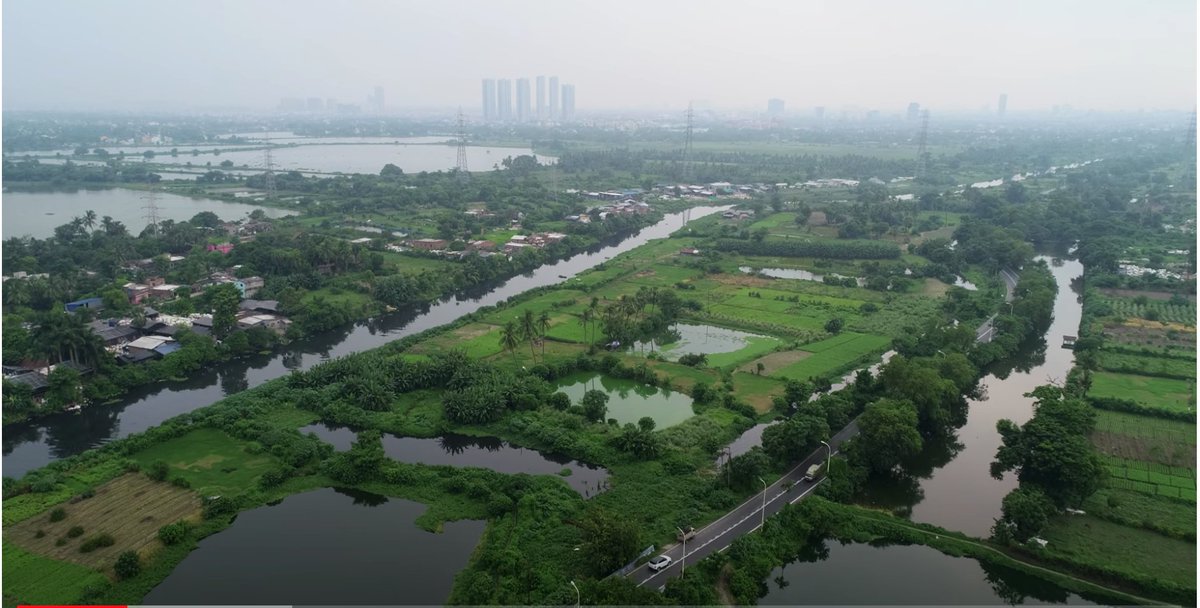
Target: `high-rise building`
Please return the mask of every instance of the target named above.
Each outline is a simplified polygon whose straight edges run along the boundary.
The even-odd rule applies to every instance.
[[[907,108],[906,116],[906,120],[910,121],[915,121],[919,118],[920,112],[920,104],[917,102],[911,102]]]
[[[517,80],[516,99],[516,118],[518,122],[525,122],[531,119],[530,83],[528,78],[521,78]]]
[[[549,118],[552,119],[556,118],[559,114],[559,93],[560,89],[559,84],[559,78],[556,76],[551,76],[549,80],[549,96],[548,100],[549,112]]]
[[[546,117],[546,80],[545,76],[536,76],[536,118],[543,121]]]
[[[814,114],[816,119],[821,120],[824,118],[826,108],[823,106],[814,107]]]
[[[370,98],[371,105],[374,110],[379,113],[383,112],[385,108],[385,103],[384,88],[381,86],[375,86],[373,95]]]
[[[562,106],[561,119],[564,121],[570,121],[574,119],[575,113],[575,85],[571,84],[564,84],[562,87]]]
[[[309,97],[306,102],[307,111],[312,112],[320,112],[324,110],[324,103],[322,99],[318,97]]]
[[[785,110],[785,101],[777,98],[768,99],[767,108],[767,113],[771,115],[782,115]]]
[[[998,101],[997,112],[997,116],[1001,118],[1005,116],[1008,98],[1007,94],[1000,94]]]
[[[325,108],[327,112],[334,112],[338,106],[337,102],[335,98],[327,98],[325,102]]]
[[[482,79],[482,112],[484,121],[493,121],[497,119],[496,90],[496,81],[493,79]]]
[[[512,82],[508,79],[502,79],[497,81],[497,118],[501,121],[508,121],[512,119]]]

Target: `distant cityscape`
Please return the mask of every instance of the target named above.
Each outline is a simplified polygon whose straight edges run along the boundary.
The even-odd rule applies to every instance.
[[[530,78],[518,78],[516,82],[515,109],[513,93],[512,80],[486,78],[482,80],[482,117],[485,122],[544,122],[548,121],[569,122],[575,118],[575,86],[571,84],[560,84],[558,76],[537,76],[534,91],[536,98],[531,98]]]

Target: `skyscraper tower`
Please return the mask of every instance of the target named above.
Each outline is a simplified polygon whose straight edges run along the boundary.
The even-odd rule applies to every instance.
[[[501,121],[508,121],[512,119],[512,84],[510,79],[500,79],[497,84],[497,118]]]
[[[1008,98],[1008,94],[1000,94],[998,100],[997,111],[997,115],[1000,119],[1005,117]]]
[[[545,76],[536,76],[536,118],[543,121],[546,117],[546,80]]]
[[[521,78],[517,80],[516,97],[516,117],[518,122],[525,122],[531,119],[530,83],[528,78]]]
[[[374,93],[372,99],[375,111],[378,113],[383,113],[385,106],[385,102],[384,89],[381,85],[374,88]]]
[[[549,118],[553,119],[559,116],[559,93],[560,89],[559,84],[559,79],[556,75],[549,78],[549,96],[548,100],[549,110]]]
[[[484,121],[491,121],[496,120],[497,116],[496,95],[496,81],[493,79],[483,79],[482,84],[482,113]]]
[[[563,121],[570,121],[574,119],[575,111],[575,85],[565,83],[562,87],[562,112],[561,117]]]
[[[906,120],[910,122],[915,121],[920,118],[920,104],[917,102],[911,102],[907,108],[906,116]]]

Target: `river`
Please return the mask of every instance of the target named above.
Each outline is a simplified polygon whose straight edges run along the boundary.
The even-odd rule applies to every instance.
[[[73,217],[82,216],[87,209],[95,211],[98,219],[108,215],[123,223],[131,234],[138,234],[149,223],[145,220],[148,192],[123,188],[106,188],[50,191],[4,192],[2,206],[2,235],[4,239],[25,236],[44,238],[52,236],[56,227],[70,222]],[[160,220],[187,221],[200,212],[212,212],[227,222],[244,218],[255,210],[262,210],[267,216],[272,218],[294,215],[295,211],[201,198],[195,198],[160,192],[155,199]]]
[[[293,369],[305,370],[323,361],[380,346],[394,340],[451,322],[463,316],[538,287],[560,283],[620,253],[634,249],[654,239],[665,238],[684,224],[684,213],[675,213],[619,242],[598,247],[500,283],[448,297],[430,305],[403,310],[290,344],[286,349],[269,356],[259,356],[218,365],[181,383],[157,384],[136,389],[116,404],[91,406],[78,414],[57,414],[33,422],[6,426],[3,435],[3,475],[16,478],[51,462],[151,428],[175,416],[206,406],[227,396],[289,373]],[[693,207],[690,218],[697,219],[730,208],[726,206]]]

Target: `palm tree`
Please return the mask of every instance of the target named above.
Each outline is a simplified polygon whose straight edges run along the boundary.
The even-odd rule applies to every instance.
[[[534,341],[538,338],[537,324],[534,316],[531,310],[526,310],[521,320],[520,325],[521,334],[529,343],[531,351],[531,357],[536,359],[536,352],[534,349]]]
[[[511,353],[515,359],[515,349],[519,344],[520,340],[518,330],[515,322],[510,320],[506,323],[502,329],[500,337],[500,345]]]
[[[546,339],[550,323],[550,317],[547,311],[543,310],[537,320],[538,326],[540,330],[542,342],[542,354],[544,360],[545,354],[545,347]]]
[[[589,314],[589,318],[593,326],[592,331],[593,336],[592,340],[594,343],[594,336],[595,330],[594,325],[598,317],[599,301],[598,297],[592,296],[588,309]]]
[[[82,224],[87,227],[89,231],[93,229],[97,222],[97,213],[93,210],[87,210],[84,215],[82,219]]]
[[[588,308],[583,310],[580,316],[580,321],[583,326],[585,342],[590,345],[592,343],[588,338],[588,325],[593,319],[594,314],[591,308]]]

